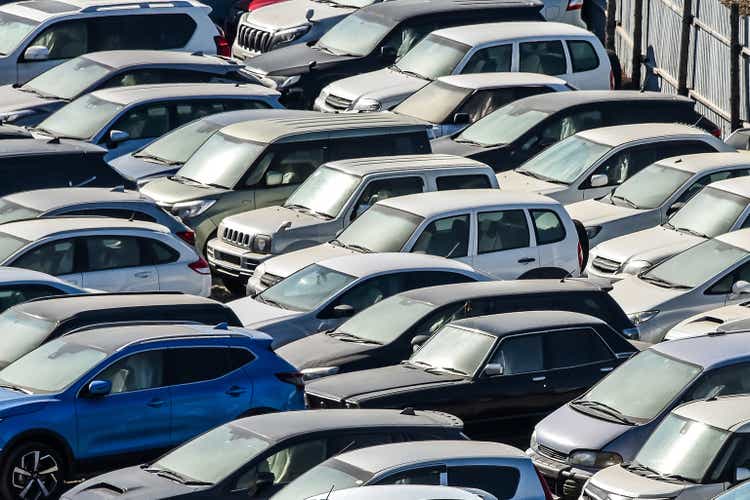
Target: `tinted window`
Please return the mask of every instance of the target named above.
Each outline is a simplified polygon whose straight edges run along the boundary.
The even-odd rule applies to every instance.
[[[141,249],[137,238],[128,236],[93,236],[84,238],[88,259],[87,271],[97,271],[140,266],[145,264],[141,254]]]
[[[0,196],[30,189],[38,189],[75,186],[112,186],[123,182],[121,178],[103,162],[99,157],[87,158],[80,155],[46,155],[48,156],[21,158],[6,158],[0,162]]]
[[[179,259],[180,255],[178,251],[161,242],[151,239],[145,239],[141,239],[141,244],[145,246],[147,251],[150,255],[150,262],[156,265],[165,264],[175,262]]]
[[[459,283],[474,281],[473,279],[465,275],[451,272],[433,271],[417,271],[409,273],[408,277],[409,289],[442,285],[446,284]]]
[[[222,75],[212,73],[196,71],[159,68],[134,69],[116,75],[98,87],[103,88],[151,84],[174,83],[198,83],[209,82],[221,79]]]
[[[442,466],[436,466],[434,467],[414,469],[389,476],[377,482],[376,484],[405,485],[411,484],[424,485],[441,485],[440,476],[446,469]]]
[[[382,444],[387,444],[402,441],[398,438],[394,439],[393,434],[386,432],[374,432],[365,434],[349,433],[340,433],[327,438],[328,446],[327,452],[329,457],[338,455],[344,452],[366,447],[374,446]]]
[[[357,312],[383,299],[407,289],[408,277],[408,273],[393,273],[388,275],[375,277],[367,280],[355,286],[343,294],[335,303],[349,305]]]
[[[505,211],[479,213],[477,217],[478,227],[478,250],[479,254],[526,247],[530,246],[530,235],[526,216],[523,210],[509,210]]]
[[[716,391],[715,395],[719,396],[739,394],[745,394],[750,392],[750,364],[737,364],[735,365],[713,370],[703,375],[695,385],[690,390],[686,396],[685,401],[701,399]]]
[[[544,370],[543,351],[543,336],[533,334],[531,335],[523,335],[508,337],[502,341],[499,348],[493,356],[490,363],[495,364],[501,364],[504,368],[504,375],[511,375],[535,372]]]
[[[685,203],[704,187],[711,183],[730,178],[749,175],[750,171],[744,169],[740,170],[717,172],[707,175],[705,175],[694,182],[678,199],[675,203]]]
[[[254,498],[258,492],[254,489],[259,473],[271,473],[273,477],[273,484],[286,484],[292,481],[305,472],[323,462],[326,458],[326,444],[324,440],[308,440],[291,445],[269,456],[253,467],[241,474],[232,487],[233,493],[237,490],[246,492],[253,486],[253,492],[249,497]]]
[[[360,215],[377,202],[393,197],[400,196],[422,192],[424,185],[423,181],[421,177],[398,177],[398,178],[375,180],[369,183],[365,188],[356,203],[352,215],[352,220]]]
[[[169,107],[165,104],[155,104],[138,106],[124,113],[115,123],[110,130],[119,130],[125,132],[129,135],[129,139],[134,139],[158,137],[170,130]]]
[[[59,295],[63,293],[60,290],[51,286],[30,284],[23,285],[11,285],[0,288],[0,312],[18,303],[40,297]]]
[[[566,73],[566,59],[563,47],[562,42],[558,40],[546,41],[519,43],[519,71],[523,72],[540,73],[550,75],[558,75]]]
[[[55,276],[69,274],[75,272],[75,245],[73,239],[66,239],[44,244],[30,250],[14,261],[13,266],[38,271]]]
[[[135,15],[100,17],[93,18],[88,20],[88,51],[147,49],[174,49],[184,47],[193,35],[196,27],[195,21],[187,14],[153,14],[151,15]]]
[[[549,333],[544,335],[545,357],[545,368],[550,370],[606,361],[613,358],[612,353],[597,334],[592,329]]]
[[[240,348],[229,348],[229,370],[230,372],[247,364],[256,358],[251,352],[246,349]]]
[[[491,188],[492,186],[487,176],[482,174],[474,174],[472,175],[458,175],[442,176],[437,178],[436,181],[438,191],[454,190],[461,189],[472,189]]]
[[[557,214],[550,210],[530,210],[536,234],[537,245],[542,245],[561,241],[566,237],[566,232],[562,222]]]
[[[227,374],[234,369],[230,364],[229,353],[227,347],[197,347],[195,348],[186,348],[172,349],[168,350],[170,372],[169,385],[177,385],[212,380]]]
[[[512,44],[507,44],[479,50],[473,54],[460,73],[466,74],[473,73],[502,72],[507,72],[511,70],[512,52]]]
[[[141,221],[156,222],[156,219],[150,215],[140,211],[123,209],[105,208],[93,208],[91,209],[83,209],[59,212],[66,215],[87,216],[103,216],[124,219],[131,219]]]
[[[593,46],[589,42],[582,40],[568,40],[567,44],[571,60],[572,68],[572,72],[578,72],[594,70],[599,66],[599,59]]]
[[[551,88],[544,86],[538,86],[536,87],[527,87],[505,88],[490,90],[481,90],[476,92],[470,97],[457,109],[456,113],[465,113],[469,114],[469,122],[472,123],[501,107],[516,100],[534,95],[551,92]]]
[[[112,385],[111,394],[115,394],[157,388],[164,385],[164,351],[158,350],[151,350],[131,355],[116,362],[101,372],[94,379],[109,381]]]
[[[450,467],[448,470],[448,485],[457,487],[476,488],[491,494],[495,496],[499,500],[509,499],[514,497],[520,480],[520,471],[514,467],[469,465],[471,466],[464,466]]]
[[[461,215],[440,219],[432,222],[426,227],[415,243],[411,251],[415,253],[422,253],[441,256],[451,258],[467,257],[468,250],[469,228],[469,215]]]
[[[229,99],[225,100],[205,99],[206,100],[184,101],[172,104],[174,119],[170,125],[170,129],[180,126],[194,120],[213,114],[242,109],[259,109],[268,108],[267,104],[261,101],[246,99]]]
[[[427,138],[425,133],[420,134],[408,134],[374,135],[361,137],[343,138],[335,138],[330,141],[330,160],[410,154],[427,151]]]
[[[325,161],[325,149],[319,144],[312,145],[307,144],[278,147],[275,151],[267,153],[259,163],[259,169],[265,169],[265,184],[270,187],[275,186],[300,184],[319,166]]]
[[[68,21],[56,23],[42,31],[28,46],[43,46],[48,48],[49,52],[49,59],[54,60],[74,58],[80,55],[91,51],[88,30],[86,22],[82,20]]]

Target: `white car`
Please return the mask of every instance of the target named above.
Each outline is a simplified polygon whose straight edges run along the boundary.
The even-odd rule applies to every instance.
[[[750,297],[747,301],[714,309],[694,315],[682,321],[669,330],[663,340],[674,340],[712,334],[742,331],[750,331]]]
[[[612,70],[606,50],[594,34],[582,28],[563,23],[543,22],[504,22],[452,27],[434,31],[419,42],[390,67],[336,81],[323,88],[314,105],[315,109],[328,112],[355,111],[378,111],[390,109],[438,77],[457,74],[519,71],[557,76],[576,88],[584,90],[613,89]],[[331,102],[346,102],[348,107],[333,106]]]
[[[11,222],[0,226],[0,265],[29,269],[50,274],[79,287],[113,292],[134,291],[178,291],[204,296],[210,294],[211,280],[208,264],[198,256],[193,248],[165,227],[154,223],[132,220],[101,217],[48,217]]]
[[[561,205],[552,199],[529,193],[509,193],[494,189],[472,189],[423,193],[390,198],[375,204],[340,233],[337,238],[327,243],[273,257],[258,265],[248,282],[248,292],[256,293],[305,267],[322,259],[340,255],[376,252],[406,252],[427,254],[450,258],[469,264],[475,269],[499,279],[532,278],[559,278],[570,275],[578,276],[583,266],[583,254],[575,224]]]
[[[597,128],[584,130],[550,146],[524,163],[517,169],[497,174],[501,189],[507,190],[539,193],[553,198],[565,204],[601,197],[609,193],[617,186],[655,161],[672,156],[723,151],[737,151],[698,127],[674,123],[644,123]]]
[[[603,282],[620,280],[624,275],[636,275],[667,258],[708,239],[731,231],[750,226],[750,177],[738,177],[715,182],[702,189],[664,223],[647,229],[608,240],[598,245],[591,250],[586,272],[589,277]]]
[[[273,348],[278,347],[311,334],[335,328],[351,316],[383,299],[404,291],[438,285],[476,281],[488,281],[489,277],[472,269],[469,265],[435,256],[400,253],[352,254],[320,260],[305,267],[253,297],[247,297],[227,303],[229,307],[236,313],[243,325],[263,331],[273,337]]]
[[[750,293],[750,229],[740,229],[705,241],[667,259],[637,276],[629,276],[615,283],[610,294],[638,328],[640,341],[658,342],[663,339],[667,331],[683,320],[693,315],[722,306],[735,304],[747,301]]]
[[[445,486],[402,484],[404,485],[370,486],[341,490],[312,497],[307,500],[381,500],[385,499],[396,500],[499,500],[495,496],[483,491],[472,488],[460,488]]]
[[[9,267],[0,267],[0,312],[16,304],[37,298],[49,296],[87,293],[84,289],[70,284],[58,278],[34,270]]]
[[[0,45],[0,84],[24,83],[39,74],[65,61],[89,52],[136,49],[173,50],[229,55],[229,45],[209,17],[211,8],[195,0],[157,0],[146,2],[115,0],[64,0],[52,2],[19,1],[0,5],[0,29],[4,33]]]
[[[591,248],[607,240],[662,224],[705,186],[716,181],[750,174],[750,154],[734,152],[698,154],[672,157],[655,162],[629,178],[607,195],[599,198],[568,204],[566,208],[573,218],[584,224]]]

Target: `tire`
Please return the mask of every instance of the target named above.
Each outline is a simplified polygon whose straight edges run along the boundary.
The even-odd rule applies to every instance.
[[[221,280],[229,292],[236,297],[241,298],[246,296],[246,283],[240,279],[232,278],[228,276],[221,275]]]
[[[622,69],[620,61],[618,55],[612,50],[607,50],[608,58],[610,62],[614,83],[614,89],[621,90],[622,82]]]
[[[14,447],[7,456],[0,471],[0,491],[3,499],[12,500],[20,499],[31,500],[57,499],[63,491],[65,465],[62,456],[58,451],[46,444],[39,442],[28,442]]]

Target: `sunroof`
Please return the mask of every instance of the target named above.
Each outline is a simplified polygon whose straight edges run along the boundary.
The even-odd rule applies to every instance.
[[[78,7],[62,2],[54,0],[32,0],[30,1],[19,2],[19,5],[29,8],[52,14],[57,13],[69,12],[78,10]]]

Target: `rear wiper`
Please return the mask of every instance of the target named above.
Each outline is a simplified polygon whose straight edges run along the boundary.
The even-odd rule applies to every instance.
[[[571,402],[571,404],[595,410],[615,418],[622,423],[629,425],[634,425],[637,423],[630,419],[617,409],[611,406],[601,402],[589,400],[576,400]]]

